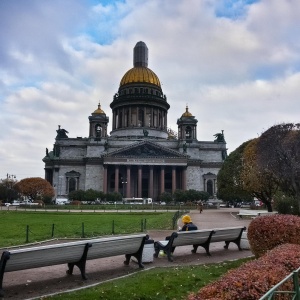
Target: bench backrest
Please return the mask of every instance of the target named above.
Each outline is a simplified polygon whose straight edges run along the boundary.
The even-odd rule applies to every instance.
[[[58,244],[41,246],[37,247],[24,248],[10,251],[10,259],[7,261],[5,271],[7,272],[46,266],[60,264],[68,262],[75,262],[81,259],[87,241],[79,241],[78,242],[74,242]]]
[[[277,212],[260,212],[259,211],[258,216],[265,216],[277,214]]]
[[[239,214],[244,215],[255,215],[259,212],[256,210],[241,210],[240,209]]]
[[[140,248],[142,244],[143,240],[146,236],[146,234],[140,234],[136,235],[121,236],[112,238],[104,238],[96,240],[91,240],[89,241],[92,245],[88,252],[87,259],[91,259],[121,255],[126,254],[132,254],[137,252]]]
[[[172,245],[175,247],[178,246],[190,245],[197,244],[201,244],[205,243],[208,239],[210,235],[213,230],[211,229],[207,229],[203,230],[199,230],[189,231],[179,232],[177,233],[178,235],[174,240]]]
[[[10,257],[6,264],[5,272],[41,267],[60,264],[78,262],[82,256],[85,248],[88,243],[92,245],[88,252],[87,259],[92,259],[125,254],[131,254],[137,252],[141,246],[146,234],[140,234],[136,235],[120,236],[86,240],[57,244],[26,248],[9,251]]]
[[[245,227],[229,227],[227,228],[222,228],[214,229],[214,232],[216,232],[212,235],[211,242],[216,242],[229,241],[233,240],[237,238],[241,235],[243,230],[245,230]]]

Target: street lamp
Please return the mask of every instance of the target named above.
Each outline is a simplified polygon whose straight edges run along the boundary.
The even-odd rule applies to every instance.
[[[124,185],[128,183],[127,182],[125,178],[123,182],[123,179],[121,183],[122,183],[122,190],[123,198],[125,198],[124,195]]]
[[[10,174],[7,173],[7,178],[6,185],[8,190],[7,193],[7,202],[9,202],[9,193],[10,195],[9,190],[11,190],[13,188],[14,180],[16,179],[16,175]]]

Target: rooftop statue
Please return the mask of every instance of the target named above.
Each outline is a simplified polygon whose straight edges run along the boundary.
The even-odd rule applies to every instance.
[[[217,138],[213,141],[216,142],[225,142],[224,133],[223,134],[224,130],[222,130],[222,133],[217,133],[213,136]]]
[[[65,133],[69,133],[67,130],[63,129],[60,128],[60,125],[58,125],[58,130],[56,130],[57,134],[56,139],[67,138],[68,138],[67,134]]]
[[[144,129],[143,128],[143,133],[144,137],[147,137],[149,133],[148,130]]]

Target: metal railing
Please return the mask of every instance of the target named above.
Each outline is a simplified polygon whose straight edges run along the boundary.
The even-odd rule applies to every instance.
[[[299,274],[300,268],[299,268],[291,273],[280,282],[277,284],[258,300],[264,300],[283,299],[300,300],[299,279]],[[293,288],[295,288],[291,291],[283,290],[281,290],[283,285],[290,280],[294,281],[293,282]]]

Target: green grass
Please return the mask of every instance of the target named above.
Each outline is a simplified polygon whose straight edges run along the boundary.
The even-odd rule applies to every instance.
[[[53,238],[66,238],[92,237],[115,234],[124,234],[137,233],[143,230],[159,229],[172,229],[172,218],[174,214],[169,212],[141,213],[111,213],[107,212],[103,213],[94,213],[58,212],[36,212],[10,211],[2,210],[0,213],[1,226],[0,235],[0,247],[4,247],[23,244],[27,242],[32,242],[45,240]],[[54,236],[51,235],[54,231]]]
[[[186,299],[187,295],[193,292],[197,292],[200,288],[217,279],[226,272],[231,269],[236,268],[250,259],[241,259],[239,260],[205,265],[182,267],[158,268],[145,271],[139,271],[130,276],[100,284],[94,287],[70,293],[63,294],[51,297],[42,297],[45,299],[57,300],[62,299],[66,300],[71,299],[90,300],[95,299],[116,300],[146,300],[150,299],[161,300],[173,300]]]

